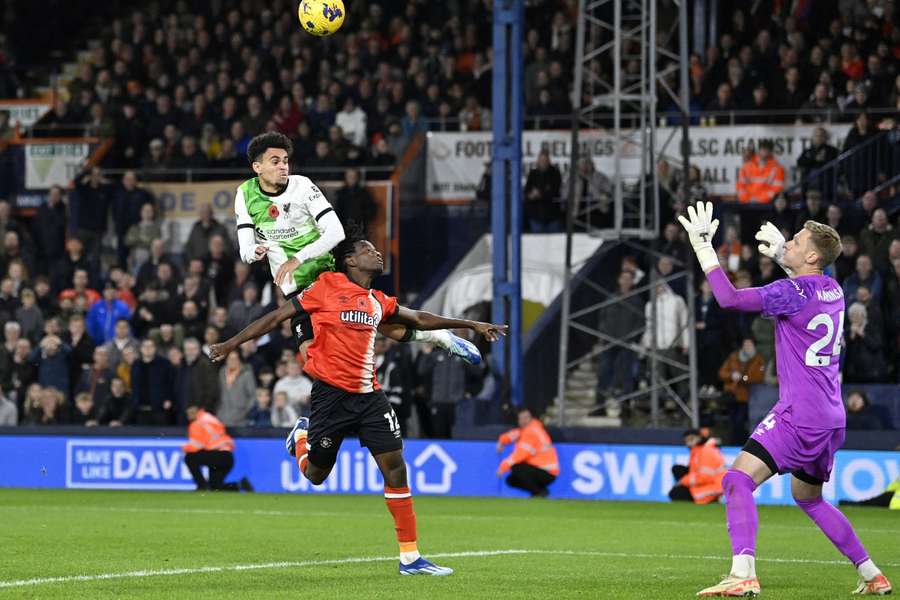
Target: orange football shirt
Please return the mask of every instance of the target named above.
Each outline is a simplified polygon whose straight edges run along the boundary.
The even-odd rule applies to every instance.
[[[308,350],[308,358],[304,369],[307,374],[332,386],[353,393],[366,393],[381,389],[376,379],[375,368],[374,343],[379,322],[397,313],[398,306],[396,298],[377,290],[366,289],[354,283],[344,273],[326,272],[318,276],[317,280],[292,300],[296,309],[309,313],[312,321],[314,339]]]

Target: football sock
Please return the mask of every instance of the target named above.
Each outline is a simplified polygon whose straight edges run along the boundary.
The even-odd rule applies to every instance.
[[[416,519],[409,487],[395,488],[385,486],[384,491],[386,504],[394,519],[397,538],[400,546],[400,559],[403,564],[409,564],[421,557],[417,549],[416,534]]]
[[[452,344],[449,332],[445,330],[426,331],[412,330],[411,341],[426,342],[431,343],[443,349],[449,349]]]
[[[883,573],[877,567],[871,559],[867,559],[857,566],[857,570],[861,578],[865,581],[870,581]]]
[[[840,552],[848,558],[856,567],[860,567],[867,562],[871,563],[868,554],[855,533],[849,521],[838,509],[827,502],[821,496],[813,500],[796,500],[797,504],[815,523]],[[881,573],[872,565],[876,572],[867,577],[860,573],[867,581]]]
[[[755,558],[755,548],[758,525],[758,518],[757,509],[752,494],[756,486],[752,478],[745,473],[732,469],[727,472],[723,479],[722,483],[726,499],[726,507],[727,527],[733,550],[733,557],[737,558],[742,555],[748,555]],[[744,559],[733,560],[732,574],[741,577],[755,577],[755,562]]]
[[[308,459],[308,451],[307,436],[305,435],[301,438],[296,440],[295,445],[295,455],[300,472],[305,475],[305,470]]]

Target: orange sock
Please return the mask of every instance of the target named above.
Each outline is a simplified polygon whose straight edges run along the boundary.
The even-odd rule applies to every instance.
[[[295,455],[300,472],[305,475],[305,470],[308,459],[308,450],[307,437],[304,435],[301,439],[297,440],[295,446]]]
[[[393,488],[385,486],[384,490],[386,504],[393,517],[395,524],[396,533],[400,548],[401,561],[406,565],[420,558],[417,548],[416,519],[409,487]]]

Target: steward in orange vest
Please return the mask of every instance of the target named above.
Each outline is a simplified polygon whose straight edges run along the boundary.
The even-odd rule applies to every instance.
[[[773,144],[767,140],[762,140],[759,145],[759,151],[743,164],[739,172],[736,187],[737,199],[742,203],[771,204],[775,197],[785,189],[785,168],[777,162],[773,155]]]
[[[510,486],[525,490],[533,496],[545,497],[549,494],[548,487],[559,475],[559,463],[557,453],[548,434],[540,421],[534,418],[528,409],[521,409],[518,414],[519,427],[508,431],[500,436],[497,443],[497,452],[501,453],[506,445],[516,444],[512,454],[501,462],[497,472],[498,477],[510,471],[506,481]]]
[[[197,485],[198,491],[209,490],[240,491],[238,490],[252,491],[252,486],[246,478],[241,479],[240,483],[224,483],[225,478],[234,466],[234,441],[226,432],[224,424],[214,415],[196,406],[190,406],[185,410],[189,422],[188,441],[183,447],[185,463]],[[201,470],[204,465],[209,468],[209,480],[206,480]]]
[[[684,433],[685,445],[690,448],[689,466],[677,465],[672,466],[672,473],[677,482],[669,493],[670,499],[674,501],[691,501],[697,504],[706,504],[714,502],[723,494],[722,481],[727,469],[723,455],[713,439],[707,439],[708,433],[704,430],[691,429]]]

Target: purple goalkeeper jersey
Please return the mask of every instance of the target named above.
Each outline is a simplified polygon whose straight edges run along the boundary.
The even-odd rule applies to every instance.
[[[759,289],[763,300],[763,315],[777,319],[775,336],[777,369],[779,384],[779,400],[772,412],[782,415],[796,427],[819,429],[845,428],[846,420],[840,385],[840,357],[844,323],[845,304],[842,289],[834,279],[823,275],[805,275],[796,278],[779,280]]]

